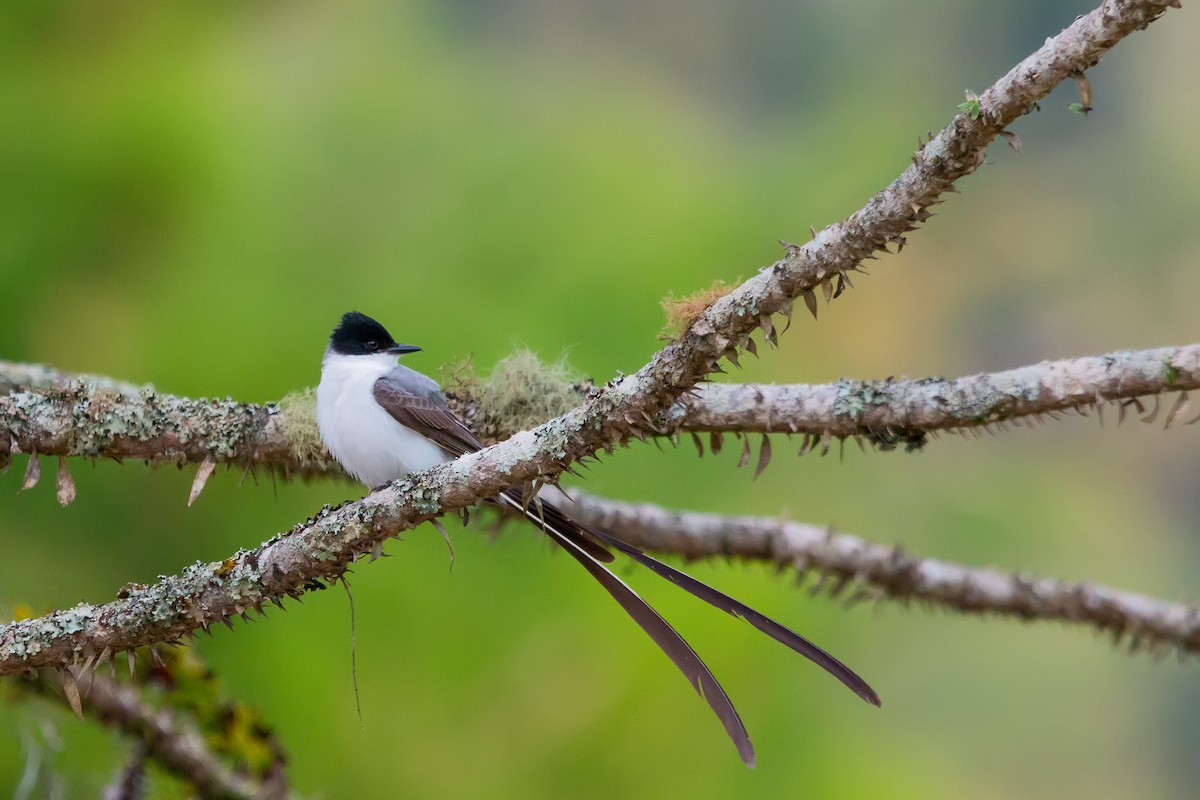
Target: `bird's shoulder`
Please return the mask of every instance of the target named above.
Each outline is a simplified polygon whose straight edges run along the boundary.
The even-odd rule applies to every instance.
[[[375,381],[375,393],[383,393],[395,397],[405,397],[411,402],[415,401],[422,405],[430,404],[440,408],[449,408],[445,397],[436,381],[424,374],[402,365],[398,365]]]

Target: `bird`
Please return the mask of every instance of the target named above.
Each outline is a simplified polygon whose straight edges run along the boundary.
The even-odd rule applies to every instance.
[[[316,399],[316,419],[324,444],[346,472],[373,490],[408,474],[423,471],[485,447],[465,423],[453,413],[439,385],[428,376],[399,363],[399,357],[422,350],[418,346],[397,343],[382,323],[356,310],[345,313],[332,332],[324,354]],[[746,766],[754,767],[756,757],[747,730],[727,694],[699,655],[666,620],[606,566],[619,552],[703,601],[748,623],[823,668],[866,702],[880,707],[879,695],[851,669],[806,638],[735,599],[602,530],[572,518],[559,501],[528,497],[524,488],[512,487],[491,501],[527,519],[566,552],[602,586],[678,668],[715,713]]]

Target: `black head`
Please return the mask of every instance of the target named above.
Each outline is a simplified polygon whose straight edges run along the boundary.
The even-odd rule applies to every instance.
[[[369,355],[379,353],[389,353],[397,355],[419,351],[420,347],[409,345],[397,344],[390,334],[380,323],[368,316],[356,311],[345,313],[330,337],[330,347],[334,353],[345,355]]]

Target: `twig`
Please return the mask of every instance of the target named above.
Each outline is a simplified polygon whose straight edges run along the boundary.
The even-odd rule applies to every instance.
[[[964,613],[1003,615],[1027,621],[1051,620],[1086,626],[1152,652],[1167,646],[1188,654],[1200,654],[1200,607],[1161,600],[1085,582],[1074,582],[968,566],[918,557],[827,528],[769,518],[672,511],[654,505],[621,503],[573,490],[577,516],[636,546],[695,559],[719,556],[735,556],[820,575],[816,586],[836,595],[846,594],[854,600],[918,601]]]
[[[202,735],[181,713],[168,708],[156,709],[141,698],[137,688],[87,670],[80,674],[78,680],[84,711],[140,743],[146,754],[171,773],[194,786],[205,797],[253,800],[269,800],[288,797],[286,785],[278,780],[261,781],[236,773],[211,752]],[[54,687],[58,682],[55,672],[47,672],[40,677],[44,691],[57,697]]]
[[[138,384],[117,380],[103,376],[65,372],[45,365],[14,362],[0,360],[0,395],[16,391],[61,388],[82,381],[94,389],[106,389],[129,395],[135,395],[144,390],[153,392],[153,387],[148,384]]]
[[[23,389],[0,395],[0,430],[8,433],[5,445],[15,445],[14,451],[50,455],[112,458],[119,461],[129,458],[176,463],[199,462],[209,459],[251,467],[274,463],[300,474],[332,472],[331,461],[324,452],[298,452],[295,437],[289,435],[289,417],[276,405],[241,404],[232,400],[188,399],[143,389],[131,394],[111,387],[122,383],[93,375],[38,389]],[[41,365],[0,364],[0,381],[19,376],[30,369],[50,371]],[[18,367],[10,373],[2,371],[7,367]]]
[[[709,384],[671,408],[667,417],[681,431],[793,433],[840,436],[883,436],[890,439],[918,433],[979,427],[1024,418],[1039,422],[1042,416],[1064,411],[1083,412],[1103,402],[1116,402],[1121,416],[1130,407],[1147,419],[1151,411],[1137,399],[1148,398],[1147,405],[1158,408],[1160,394],[1200,389],[1200,343],[1185,346],[1133,351],[1120,351],[1097,356],[1045,362],[1008,371],[978,374],[951,380],[940,378],[863,381],[842,380],[825,385],[757,385]],[[1161,415],[1165,422],[1186,421],[1186,407],[1182,404]]]

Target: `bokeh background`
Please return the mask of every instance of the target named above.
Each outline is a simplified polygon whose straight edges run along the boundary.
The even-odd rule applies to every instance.
[[[327,333],[342,311],[358,307],[426,350],[406,362],[427,372],[470,356],[481,373],[520,345],[602,381],[637,368],[660,346],[661,299],[752,274],[792,241],[855,210],[903,169],[919,135],[944,126],[968,89],[979,91],[1092,5],[1088,2],[728,2],[364,0],[338,3],[5,3],[0,19],[0,357],[152,383],[164,392],[265,402],[315,382]],[[1143,797],[1191,797],[1200,774],[1200,664],[1128,655],[1087,631],[894,607],[845,609],[758,565],[696,564],[693,572],[814,637],[873,681],[886,703],[876,711],[776,644],[644,574],[627,575],[708,658],[747,720],[761,765],[747,772],[707,710],[648,641],[580,570],[528,531],[456,530],[456,567],[428,525],[387,548],[394,557],[354,570],[362,724],[351,687],[349,613],[344,592],[329,591],[198,645],[235,697],[255,703],[283,737],[296,787],[307,797]],[[1187,7],[1124,42],[1090,73],[1096,110],[1087,118],[1066,110],[1076,91],[1065,85],[1014,127],[1024,152],[1000,144],[900,255],[885,257],[816,323],[798,316],[781,346],[730,379],[779,382],[966,374],[1055,358],[1196,341],[1200,287],[1200,156],[1194,144],[1197,16]],[[693,450],[636,445],[588,472],[587,488],[616,498],[825,523],[927,556],[1109,584],[1166,598],[1197,599],[1200,429],[1113,423],[1112,414],[987,437],[944,438],[921,452],[792,458],[779,438],[773,466],[755,483],[732,452],[698,461]],[[111,598],[119,586],[226,556],[360,491],[345,482],[276,485],[220,471],[194,508],[185,507],[192,471],[75,462],[78,501],[59,509],[51,480],[18,495],[23,458],[0,481],[0,602],[43,610]],[[76,795],[94,795],[125,757],[127,741],[34,702],[0,707],[0,797],[17,785],[34,741]]]

